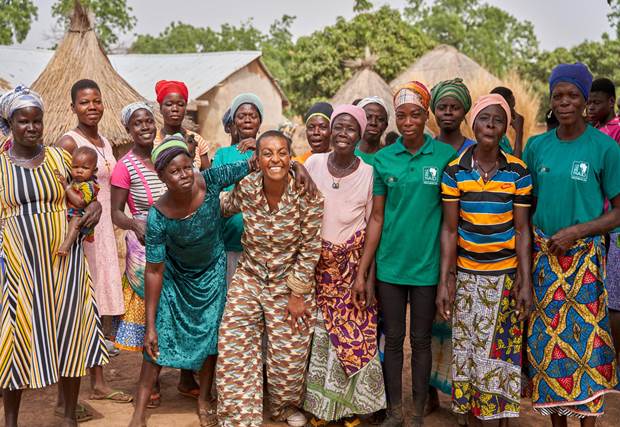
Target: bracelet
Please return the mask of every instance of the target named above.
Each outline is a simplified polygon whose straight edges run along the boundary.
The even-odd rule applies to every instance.
[[[300,295],[304,295],[310,293],[312,290],[312,284],[309,285],[303,282],[292,275],[287,278],[287,285],[291,292]]]

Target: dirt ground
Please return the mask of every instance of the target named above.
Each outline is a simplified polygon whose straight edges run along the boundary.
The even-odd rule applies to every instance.
[[[176,390],[178,371],[166,368],[162,372],[162,406],[149,412],[148,427],[199,427],[198,420],[195,414],[195,401],[179,395]],[[56,386],[40,391],[27,391],[22,398],[22,408],[20,416],[20,427],[53,427],[59,425],[60,419],[53,415],[53,411],[56,394]],[[88,378],[83,379],[80,400],[92,410],[95,419],[81,425],[87,427],[126,426],[131,416],[132,405],[88,400],[89,392]],[[106,375],[112,387],[129,392],[133,392],[139,372],[141,356],[135,353],[124,352],[112,359],[106,369]],[[449,410],[449,396],[442,396],[442,408],[425,419],[425,426],[431,427],[457,426],[456,421]],[[550,425],[547,419],[534,413],[528,401],[524,399],[521,418],[512,422],[510,426],[535,427]],[[596,424],[600,427],[618,426],[620,417],[620,394],[608,397],[607,414]],[[410,380],[407,378],[404,384],[405,394],[405,404],[410,407],[411,403]],[[264,426],[277,427],[286,424],[269,422],[267,416]],[[573,421],[570,426],[578,426],[579,422]],[[405,372],[409,372],[409,366],[406,366]],[[3,412],[0,416],[3,423]]]

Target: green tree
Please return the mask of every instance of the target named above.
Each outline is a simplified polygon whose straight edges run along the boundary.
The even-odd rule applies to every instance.
[[[106,49],[118,42],[120,34],[126,33],[134,28],[137,21],[135,17],[132,13],[132,8],[128,6],[126,0],[81,0],[79,1],[95,15],[95,29],[102,45]],[[68,27],[70,16],[76,0],[57,0],[52,7],[52,16],[56,17],[64,27]]]
[[[355,12],[362,12],[371,10],[374,7],[372,2],[368,0],[355,0],[355,1],[353,9]]]
[[[285,87],[295,113],[303,113],[313,102],[330,98],[355,72],[344,65],[344,61],[361,59],[367,46],[373,54],[379,56],[374,70],[382,76],[386,81],[390,81],[426,51],[434,46],[434,42],[402,18],[400,11],[384,6],[375,11],[359,14],[349,21],[339,16],[335,25],[326,27],[308,36],[300,37],[297,41],[288,68],[289,82]]]
[[[0,44],[7,45],[17,42],[22,42],[27,36],[30,30],[32,21],[37,18],[37,13],[38,9],[31,0],[5,0],[0,2]]]
[[[409,6],[405,8],[405,16],[426,34],[440,43],[452,45],[484,66],[492,72],[501,75],[537,54],[539,45],[532,24],[528,21],[521,21],[500,8],[483,3],[478,0],[437,0],[431,3],[426,0],[408,0]]]

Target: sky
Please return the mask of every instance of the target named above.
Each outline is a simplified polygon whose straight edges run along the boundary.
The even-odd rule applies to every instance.
[[[238,24],[252,18],[255,26],[264,31],[268,30],[271,23],[285,14],[297,16],[292,31],[295,37],[306,35],[334,23],[338,16],[353,17],[353,0],[176,0],[127,0],[138,20],[136,27],[131,34],[121,36],[122,44],[129,46],[135,33],[158,35],[171,21],[180,21],[197,26],[210,26],[216,28],[225,23]],[[613,33],[607,20],[608,6],[606,0],[482,0],[507,11],[519,19],[531,21],[542,48],[570,47],[585,40],[599,40],[603,32]],[[58,31],[54,31],[55,21],[51,16],[51,6],[55,0],[33,0],[39,9],[38,20],[34,22],[29,35],[21,46],[28,48],[49,48],[55,43]],[[406,0],[373,0],[375,6],[386,4],[401,9],[406,5]]]

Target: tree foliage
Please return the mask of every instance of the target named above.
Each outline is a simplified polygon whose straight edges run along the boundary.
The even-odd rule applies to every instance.
[[[286,88],[295,112],[301,113],[315,101],[329,99],[355,72],[344,65],[345,60],[354,60],[362,58],[366,47],[379,58],[374,70],[389,82],[416,59],[433,46],[433,42],[413,26],[403,20],[400,11],[384,6],[375,11],[359,14],[349,21],[341,17],[337,19],[336,23],[312,34],[298,39],[289,65],[290,81]]]
[[[426,34],[440,43],[452,45],[497,75],[502,75],[523,61],[533,57],[538,51],[538,43],[533,26],[529,21],[521,21],[500,8],[483,3],[478,0],[437,0],[433,2],[426,0],[408,0],[409,5],[405,10],[406,17]]]
[[[27,36],[30,30],[33,19],[37,19],[37,13],[38,9],[31,0],[5,0],[0,2],[0,44],[7,45],[17,42],[22,42]]]
[[[137,21],[135,17],[132,13],[132,8],[128,6],[126,0],[80,0],[82,4],[92,12],[95,16],[95,29],[99,39],[104,48],[108,48],[118,42],[120,34],[126,33],[134,28]],[[52,7],[52,16],[56,17],[61,24],[66,28],[68,26],[71,13],[73,9],[75,0],[57,0]]]

